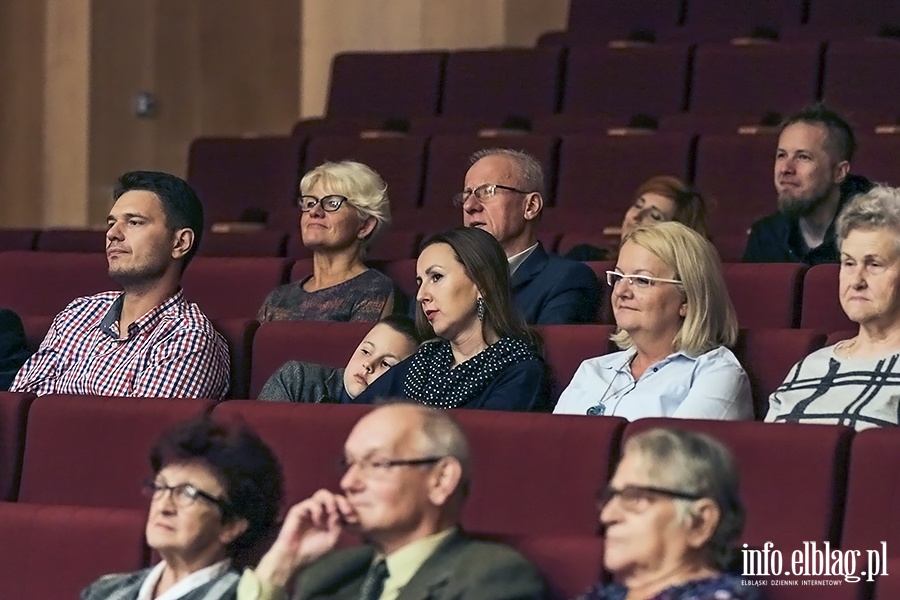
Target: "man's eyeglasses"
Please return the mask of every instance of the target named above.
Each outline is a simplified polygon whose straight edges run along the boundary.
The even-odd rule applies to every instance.
[[[320,198],[310,195],[302,195],[297,200],[297,205],[301,212],[310,212],[317,204],[321,204],[323,210],[327,212],[334,212],[341,208],[343,203],[348,201],[348,197],[332,194]]]
[[[443,456],[431,456],[422,458],[406,459],[369,459],[353,460],[343,457],[338,460],[338,467],[343,474],[355,466],[359,471],[360,475],[364,478],[380,478],[385,476],[391,469],[399,467],[414,467],[434,464],[446,457]]]
[[[651,486],[633,486],[629,485],[619,489],[608,486],[597,495],[597,510],[602,511],[605,506],[615,498],[618,497],[622,509],[629,512],[638,513],[645,511],[653,501],[661,497],[666,497],[678,499],[696,501],[706,496],[701,494],[685,492]]]
[[[170,486],[163,482],[152,480],[148,480],[143,485],[142,490],[145,496],[154,500],[160,500],[167,492],[171,493],[172,502],[179,508],[186,508],[192,505],[199,499],[205,500],[221,509],[223,513],[227,511],[228,507],[228,502],[223,498],[219,498],[201,490],[194,485],[189,483],[185,483],[173,486]]]
[[[468,188],[453,197],[453,205],[458,208],[462,207],[469,196],[474,195],[476,199],[482,202],[486,201],[494,197],[498,192],[503,191],[512,192],[522,194],[526,194],[530,193],[513,187],[504,185],[487,183],[479,186],[473,189]]]
[[[608,285],[613,289],[620,281],[625,280],[632,286],[641,289],[646,289],[658,283],[682,284],[682,280],[660,278],[643,275],[638,275],[634,274],[630,275],[621,273],[617,271],[606,271],[606,277]]]

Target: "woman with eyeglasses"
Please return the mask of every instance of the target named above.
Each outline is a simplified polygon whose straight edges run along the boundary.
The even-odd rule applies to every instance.
[[[583,362],[557,403],[554,414],[615,415],[631,420],[648,417],[698,418],[728,420],[751,419],[753,415],[749,379],[737,359],[727,347],[735,344],[738,332],[736,316],[725,286],[716,250],[703,236],[679,222],[668,222],[636,229],[627,237],[618,257],[615,270],[606,272],[617,329],[612,339],[622,350]]]
[[[750,600],[760,598],[757,589],[743,586],[740,577],[723,573],[732,563],[737,553],[737,544],[744,522],[744,511],[739,495],[737,468],[728,449],[710,436],[674,429],[653,429],[628,438],[621,461],[598,503],[599,517],[604,539],[603,566],[613,575],[614,583],[596,585],[578,600],[622,600],[626,598],[649,600]]]
[[[338,163],[326,162],[303,176],[300,185],[301,195],[297,201],[300,212],[300,231],[304,245],[313,252],[313,272],[305,278],[276,288],[266,299],[258,314],[258,321],[295,320],[346,321],[378,321],[380,317],[391,314],[394,308],[394,285],[388,277],[367,267],[363,261],[366,252],[387,227],[390,221],[390,208],[385,181],[372,168],[357,162],[343,161]]]
[[[281,468],[273,452],[254,432],[244,425],[221,423],[207,417],[177,425],[162,435],[151,451],[150,460],[154,475],[143,487],[150,503],[145,535],[148,546],[163,559],[153,567],[136,572],[103,576],[83,591],[81,600],[141,600],[161,598],[168,600],[214,600],[234,598],[240,575],[233,563],[265,537],[275,522],[280,508],[283,485]]]
[[[426,340],[413,355],[390,369],[353,400],[354,403],[373,403],[380,398],[404,397],[440,409],[463,408],[522,411],[549,411],[549,374],[542,355],[540,339],[528,327],[511,297],[508,262],[500,244],[492,235],[478,228],[457,228],[433,236],[427,240],[417,260],[416,277],[418,283],[416,321],[421,337]]]

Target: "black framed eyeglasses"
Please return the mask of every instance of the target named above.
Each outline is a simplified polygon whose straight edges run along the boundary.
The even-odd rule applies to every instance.
[[[320,198],[310,195],[302,195],[297,200],[297,205],[301,212],[310,212],[317,204],[321,204],[323,210],[327,212],[334,212],[340,209],[344,202],[348,202],[348,198],[342,195],[332,194]]]
[[[145,482],[142,487],[142,491],[145,496],[153,500],[160,500],[169,491],[173,503],[180,508],[186,508],[194,504],[198,499],[202,499],[220,508],[224,514],[228,512],[229,504],[226,499],[217,497],[210,494],[189,483],[184,483],[173,486],[152,479]]]
[[[499,184],[487,183],[479,186],[473,189],[467,188],[453,197],[453,205],[458,208],[462,207],[469,196],[474,195],[476,199],[482,202],[489,200],[495,196],[500,191],[504,191],[522,194],[527,194],[532,193],[513,187]]]
[[[627,485],[619,489],[609,486],[600,491],[597,496],[597,511],[602,511],[605,506],[615,498],[618,498],[623,509],[629,512],[643,512],[655,500],[662,497],[693,501],[699,500],[707,496],[702,494],[686,492],[653,486],[643,486]]]
[[[370,459],[352,460],[346,457],[342,457],[338,459],[338,467],[341,472],[345,473],[355,466],[358,470],[363,478],[373,478],[384,477],[391,469],[399,467],[415,467],[436,464],[446,456],[428,456],[419,458],[405,459]]]

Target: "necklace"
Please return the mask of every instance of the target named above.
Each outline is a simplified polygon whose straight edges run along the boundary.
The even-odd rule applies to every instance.
[[[857,338],[852,338],[854,339],[842,341],[840,344],[840,348],[845,354],[845,358],[851,358],[854,349],[857,342]]]

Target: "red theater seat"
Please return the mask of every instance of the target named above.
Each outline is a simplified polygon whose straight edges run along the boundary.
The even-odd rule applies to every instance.
[[[345,366],[356,348],[374,323],[357,322],[286,321],[264,322],[254,336],[250,388],[250,397],[256,398],[265,383],[277,369],[290,360],[306,361],[338,368]]]
[[[0,288],[0,305],[13,309],[22,316],[54,316],[65,308],[75,298],[121,288],[108,278],[105,253],[68,253],[11,251],[0,253],[0,281],[5,282]]]
[[[416,259],[408,259],[404,260],[397,260],[391,261],[385,265],[383,271],[395,284],[405,294],[411,299],[415,298],[418,288],[416,281]]]
[[[657,427],[675,427],[709,434],[728,446],[735,458],[740,473],[741,493],[747,516],[742,541],[760,549],[769,541],[787,558],[795,549],[803,550],[803,541],[830,542],[833,548],[837,546],[842,516],[845,476],[853,430],[842,426],[787,424],[702,420],[656,419],[635,420],[626,427],[625,439],[636,433]]]
[[[248,232],[235,231],[229,232],[216,232],[210,231],[204,232],[199,250],[200,256],[236,257],[285,257],[287,235],[280,231],[273,231],[265,230]],[[284,223],[286,230],[288,225]]]
[[[850,460],[842,548],[846,550],[861,550],[864,558],[867,550],[881,549],[881,542],[886,542],[888,553],[897,557],[897,549],[900,545],[900,461],[900,431],[896,428],[880,429],[870,429],[858,432],[854,438]]]
[[[34,249],[36,239],[39,234],[38,230],[30,229],[22,229],[0,228],[0,252],[13,250],[30,251]]]
[[[446,63],[441,114],[451,117],[481,118],[487,123],[500,125],[509,117],[531,118],[556,112],[561,81],[561,49],[557,47],[539,47],[535,49],[502,49],[458,51],[449,54]]]
[[[286,225],[279,222],[279,215],[290,209],[296,197],[299,172],[302,161],[301,140],[290,136],[272,136],[253,138],[197,138],[191,143],[189,151],[187,180],[203,202],[206,223],[245,221],[267,223],[270,228],[281,229]]]
[[[754,412],[757,419],[763,419],[768,411],[768,398],[785,379],[792,366],[807,355],[823,346],[826,338],[825,334],[817,331],[804,329],[742,329],[735,352],[749,376],[753,396]]]
[[[537,328],[544,340],[544,353],[551,370],[554,383],[554,402],[571,381],[574,374],[582,362],[590,358],[603,355],[613,350],[609,337],[616,330],[614,325],[542,325]]]
[[[615,417],[590,418],[579,416],[473,410],[458,410],[453,413],[469,438],[472,460],[473,485],[463,518],[463,524],[468,530],[496,534],[558,535],[593,534],[597,529],[597,514],[594,502],[596,492],[607,480],[611,463],[616,459],[615,451],[625,420]]]
[[[0,392],[0,501],[14,500],[18,491],[22,456],[25,438],[26,417],[28,409],[34,396],[30,394],[11,392]]]
[[[804,278],[800,327],[828,332],[832,331],[857,329],[857,325],[847,317],[840,304],[839,295],[839,264],[824,264],[811,267],[807,272]]]
[[[211,407],[212,401],[200,399],[158,399],[49,395],[35,399],[29,410],[20,488],[18,502],[145,509],[147,504],[140,492],[141,482],[151,474],[149,455],[152,445],[163,431],[178,422],[201,415]]]
[[[63,252],[104,252],[106,242],[104,230],[76,229],[47,229],[39,233],[35,246],[38,251]]]
[[[213,412],[217,418],[239,418],[252,427],[273,450],[280,460],[285,476],[285,507],[309,497],[320,488],[339,490],[338,484],[342,474],[338,467],[339,459],[343,457],[344,443],[356,421],[372,408],[367,405],[303,404],[235,400],[217,405]]]
[[[797,326],[800,319],[800,304],[803,285],[803,277],[807,269],[805,264],[779,263],[761,264],[739,263],[723,264],[723,274],[729,295],[737,313],[739,326],[743,328],[789,328]],[[764,290],[764,302],[760,295]]]
[[[229,347],[230,367],[230,381],[228,398],[247,398],[249,391],[250,367],[253,337],[260,324],[254,319],[225,319],[215,321],[213,324],[216,329],[225,339]]]
[[[13,503],[0,505],[0,598],[11,600],[43,600],[79,597],[82,590],[104,574],[134,571],[145,567],[144,526],[146,519],[146,511],[103,508],[67,507]]]
[[[336,55],[332,63],[327,112],[329,119],[336,117],[384,119],[429,116],[436,114],[439,106],[441,81],[446,54],[442,52],[349,52]]]
[[[197,257],[191,263],[185,272],[182,284],[185,298],[197,304],[207,317],[217,320],[230,319],[251,319],[255,318],[267,295],[285,281],[290,261],[280,258]]]
[[[656,117],[683,111],[689,63],[688,45],[653,45],[618,47],[588,45],[572,47],[569,51],[563,113],[569,115],[611,115],[628,118],[639,113]],[[647,82],[653,82],[655,93],[647,94]]]

